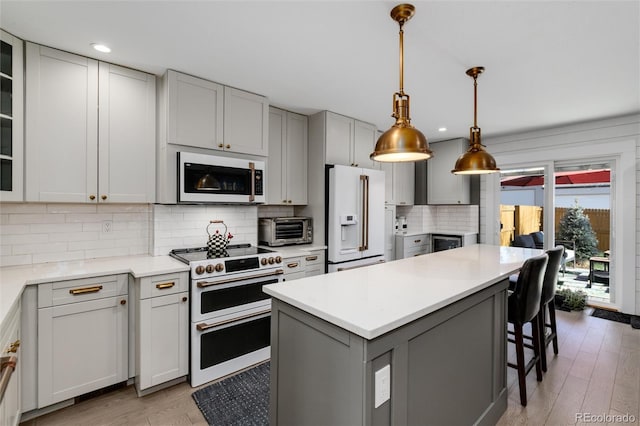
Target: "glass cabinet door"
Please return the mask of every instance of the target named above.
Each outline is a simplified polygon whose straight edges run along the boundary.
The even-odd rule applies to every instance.
[[[0,31],[0,201],[23,201],[23,78],[24,72],[22,63],[23,48],[22,41],[3,31]]]

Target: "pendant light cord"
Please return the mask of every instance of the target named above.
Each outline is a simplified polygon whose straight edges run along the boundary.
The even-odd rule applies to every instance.
[[[477,128],[477,76],[475,76],[473,77],[474,81],[474,128]]]
[[[403,83],[403,47],[403,24],[402,20],[399,24],[400,28],[399,35],[399,52],[400,57],[399,64],[399,84],[400,88],[399,92],[400,96],[404,96]]]

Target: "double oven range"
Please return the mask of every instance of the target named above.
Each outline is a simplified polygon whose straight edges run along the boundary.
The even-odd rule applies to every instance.
[[[247,245],[229,245],[223,255],[209,258],[206,246],[202,248],[172,250],[171,256],[190,265],[190,384],[194,387],[219,378],[268,359],[270,355],[270,322],[271,300],[262,290],[262,286],[282,281],[283,276],[282,257],[278,252]]]

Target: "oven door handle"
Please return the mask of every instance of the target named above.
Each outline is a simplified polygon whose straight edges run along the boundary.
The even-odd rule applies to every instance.
[[[247,277],[230,278],[230,279],[212,282],[208,281],[201,281],[197,282],[197,287],[202,288],[213,286],[226,284],[240,281],[244,281],[258,278],[262,278],[276,275],[280,275],[284,273],[283,269],[278,269],[273,272],[262,274],[254,275]]]
[[[238,317],[231,319],[220,321],[212,324],[202,323],[197,324],[196,327],[198,331],[203,331],[212,328],[218,327],[227,324],[251,318],[260,316],[271,312],[271,309],[267,309],[262,311]]]

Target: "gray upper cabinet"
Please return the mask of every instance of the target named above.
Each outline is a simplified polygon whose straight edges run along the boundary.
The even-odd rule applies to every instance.
[[[302,205],[307,204],[308,129],[308,120],[306,116],[271,107],[269,125],[269,156],[267,160],[267,203],[274,205]]]
[[[374,125],[325,110],[326,122],[326,163],[368,168],[380,168],[369,157],[375,146],[377,132]]]
[[[26,168],[25,195],[26,201],[95,203],[114,202],[154,202],[155,172],[155,103],[155,76],[27,42],[26,59]],[[140,161],[145,157],[150,161]]]
[[[430,147],[434,154],[433,158],[427,161],[427,196],[428,204],[470,204],[470,179],[469,175],[455,175],[451,173],[456,161],[466,150],[469,144],[467,140],[463,138],[455,139],[431,143]]]
[[[268,135],[269,107],[267,98],[262,96],[229,87],[224,87],[224,149],[228,151],[260,156],[268,156]]]
[[[223,109],[224,89],[222,85],[188,75],[169,70],[165,76],[167,92],[167,143],[209,149],[223,149]]]
[[[165,79],[166,90],[167,132],[166,139],[167,143],[205,149],[234,152],[252,155],[264,156],[268,155],[268,101],[265,97],[171,70],[168,70]]]

